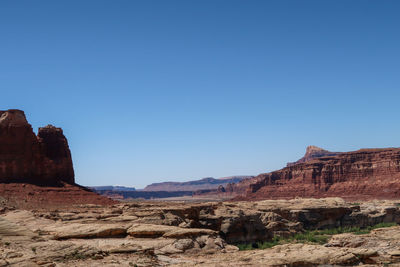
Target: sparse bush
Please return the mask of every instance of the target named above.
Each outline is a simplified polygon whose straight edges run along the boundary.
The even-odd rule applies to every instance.
[[[237,246],[239,249],[240,250],[249,250],[253,249],[251,244],[245,243],[241,244],[237,244]]]
[[[86,255],[82,253],[77,249],[75,250],[74,251],[74,252],[70,254],[65,256],[64,259],[65,260],[81,260],[85,259],[89,257],[89,255]]]

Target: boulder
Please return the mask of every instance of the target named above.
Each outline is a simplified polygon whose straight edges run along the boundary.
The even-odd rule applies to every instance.
[[[161,237],[170,238],[183,239],[181,238],[195,237],[203,235],[215,235],[216,233],[215,231],[207,229],[189,228],[183,228],[172,226],[163,225],[145,224],[134,224],[126,231],[129,235],[134,237],[153,238]]]
[[[56,224],[44,227],[43,227],[42,231],[47,232],[53,236],[57,240],[71,239],[84,238],[102,238],[121,237],[125,237],[127,233],[127,226],[115,224],[92,224],[70,223],[68,224]]]

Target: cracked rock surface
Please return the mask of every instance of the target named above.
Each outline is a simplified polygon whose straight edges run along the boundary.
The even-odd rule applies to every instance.
[[[399,202],[393,201],[374,201],[351,204],[339,198],[317,199],[270,200],[254,202],[217,202],[197,203],[175,202],[123,202],[112,206],[92,205],[79,205],[54,209],[33,209],[27,210],[2,208],[0,216],[0,266],[250,266],[280,266],[347,265],[387,265],[400,263],[400,227],[396,226],[374,230],[365,235],[345,234],[333,235],[326,244],[298,243],[286,243],[267,249],[240,251],[235,244],[267,241],[276,236],[286,237],[309,230],[350,226],[366,227],[383,222],[400,222]]]

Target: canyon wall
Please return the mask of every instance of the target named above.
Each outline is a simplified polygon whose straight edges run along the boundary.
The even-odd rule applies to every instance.
[[[390,199],[400,197],[400,148],[388,148],[386,149],[363,149],[352,152],[345,152],[330,156],[310,157],[308,159],[295,164],[289,164],[289,166],[280,170],[269,173],[261,174],[252,179],[247,179],[235,184],[230,184],[224,188],[220,188],[218,194],[230,195],[238,200],[270,199],[283,198],[306,197],[321,197],[338,196],[349,199]]]

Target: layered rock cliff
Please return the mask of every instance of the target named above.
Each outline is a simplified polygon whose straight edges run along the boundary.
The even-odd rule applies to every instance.
[[[333,156],[319,157],[303,163],[298,163],[274,172],[259,175],[244,185],[239,183],[232,186],[231,192],[237,192],[241,193],[240,199],[261,199],[282,198],[305,197],[317,197],[338,196],[346,198],[361,199],[386,198],[395,198],[400,197],[400,148],[389,148],[385,149],[364,149],[352,152],[340,153]]]
[[[67,140],[63,134],[62,129],[49,125],[39,129],[37,137],[31,126],[28,122],[23,111],[12,109],[14,110],[0,111],[0,183],[24,182],[41,185],[56,185],[62,182],[74,184],[74,173],[70,150],[69,149]]]

